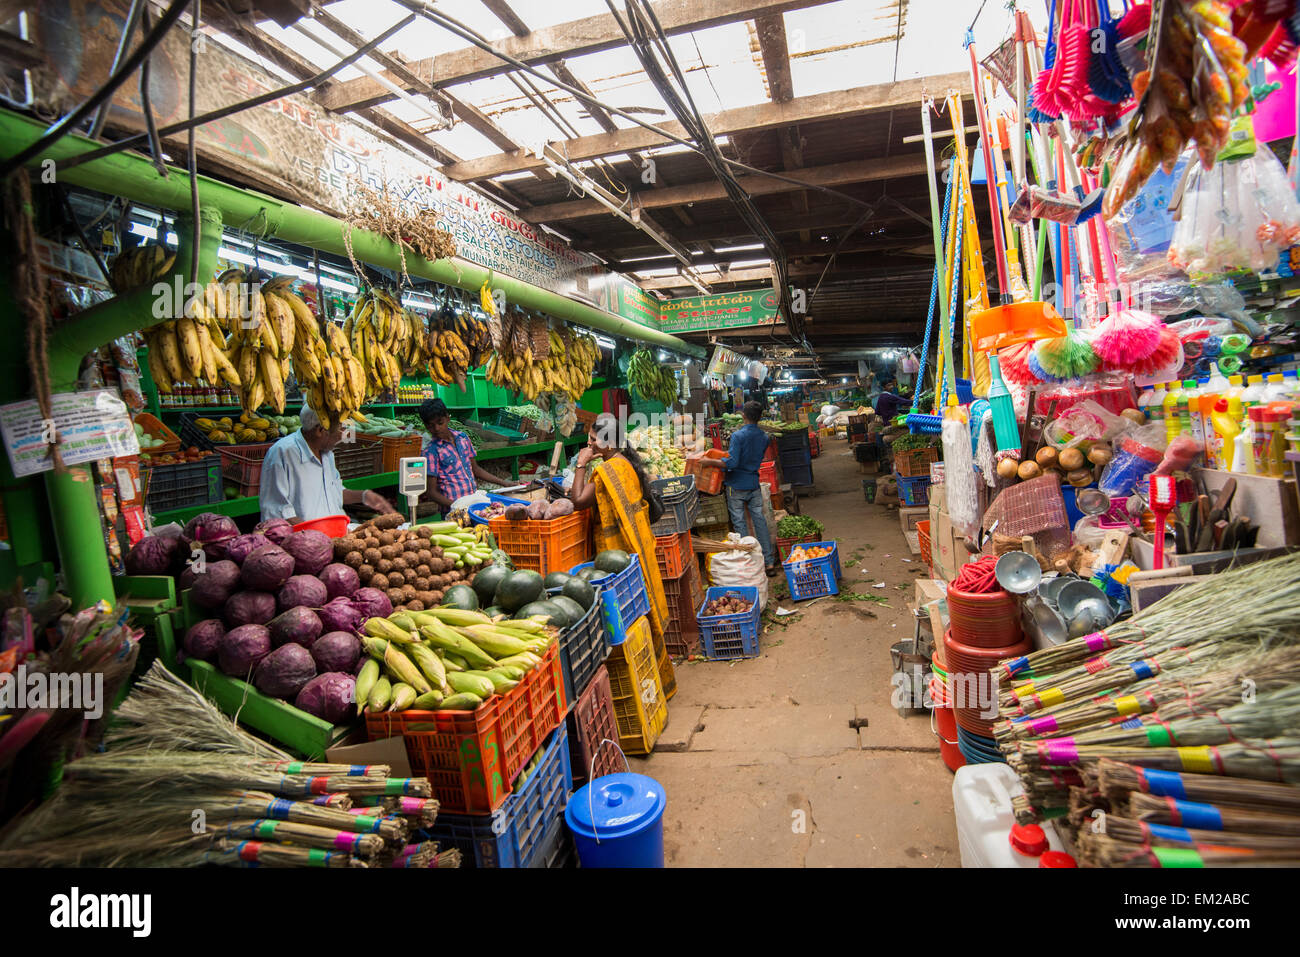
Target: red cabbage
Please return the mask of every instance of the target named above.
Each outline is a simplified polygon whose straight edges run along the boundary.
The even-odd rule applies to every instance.
[[[267,626],[274,645],[278,646],[288,643],[294,643],[309,649],[322,633],[323,627],[320,619],[310,607],[298,606],[285,611],[270,621]]]
[[[190,520],[185,526],[181,537],[185,543],[201,545],[208,559],[213,561],[225,558],[226,544],[240,534],[238,527],[232,518],[214,513],[203,513]]]
[[[206,563],[203,573],[196,573],[191,591],[191,600],[204,609],[220,609],[226,604],[240,584],[240,568],[235,562],[227,560]]]
[[[254,685],[265,694],[279,698],[292,699],[316,674],[316,666],[312,656],[305,648],[296,644],[286,644],[270,652],[258,663],[254,677]]]
[[[131,575],[171,575],[180,562],[182,555],[187,553],[179,539],[160,536],[146,536],[134,545],[127,554],[125,560],[126,572]]]
[[[314,608],[325,604],[331,597],[325,584],[315,576],[305,575],[292,575],[278,593],[278,606],[282,611],[300,605]]]
[[[336,598],[316,610],[325,632],[337,631],[354,632],[359,629],[364,619],[362,611],[347,598]]]
[[[258,523],[254,528],[254,532],[263,534],[271,543],[282,546],[284,541],[294,531],[291,523],[284,519],[271,519]]]
[[[198,577],[192,565],[187,564],[179,579],[178,590],[184,591],[193,587]]]
[[[357,571],[348,565],[340,563],[331,563],[322,570],[318,577],[325,584],[330,599],[341,597],[351,598],[360,587],[360,580]],[[322,601],[315,604],[323,604]]]
[[[276,597],[270,593],[250,590],[235,593],[225,604],[224,617],[227,627],[232,628],[250,624],[267,625],[276,615]]]
[[[257,624],[246,624],[225,632],[218,645],[218,665],[223,672],[234,677],[247,679],[253,669],[272,649],[270,636],[267,628]]]
[[[244,585],[249,588],[265,591],[272,591],[281,588],[294,572],[294,558],[278,546],[268,544],[257,549],[247,556],[243,563],[241,579]]]
[[[355,635],[345,632],[335,631],[322,636],[311,645],[310,653],[320,672],[332,672],[352,673],[360,655],[360,643]]]
[[[352,676],[338,672],[326,672],[308,681],[297,695],[294,704],[301,710],[335,724],[345,721],[352,716],[355,697],[355,681]]]
[[[210,662],[216,660],[220,642],[226,631],[220,619],[207,619],[196,623],[187,630],[183,642],[184,651],[190,657]]]
[[[290,535],[284,540],[283,549],[295,558],[294,574],[318,575],[333,558],[333,541],[324,533],[314,530],[304,530]]]
[[[226,543],[226,557],[238,564],[242,564],[251,553],[262,546],[273,544],[267,537],[255,532],[238,536]]]
[[[358,589],[352,596],[352,603],[363,615],[363,620],[372,617],[387,617],[393,613],[393,608],[391,602],[385,593],[379,589],[366,587]]]

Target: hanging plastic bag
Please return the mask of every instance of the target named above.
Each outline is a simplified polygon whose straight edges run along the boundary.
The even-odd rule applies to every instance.
[[[1075,404],[1060,414],[1045,427],[1044,436],[1057,449],[1072,448],[1087,442],[1108,441],[1131,424],[1129,419],[1113,413],[1090,399]]]
[[[711,584],[718,587],[737,586],[753,586],[758,589],[760,608],[766,608],[767,596],[767,579],[762,548],[758,540],[750,536],[741,537],[733,532],[728,534],[727,543],[734,546],[730,550],[710,554],[707,561],[707,572]]]

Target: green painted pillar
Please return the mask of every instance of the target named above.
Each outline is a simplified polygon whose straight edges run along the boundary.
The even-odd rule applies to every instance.
[[[45,482],[60,560],[70,598],[76,607],[86,607],[101,599],[114,601],[115,591],[103,536],[93,474],[93,462],[69,467],[64,474],[45,473]],[[162,321],[153,316],[154,293],[151,284],[87,310],[62,326],[50,341],[50,368],[52,392],[74,391],[77,371],[86,352],[119,337]],[[200,218],[199,282],[205,282],[214,274],[222,228],[221,212],[203,207]],[[187,220],[177,220],[178,251],[173,274],[186,277],[189,271],[192,231]]]

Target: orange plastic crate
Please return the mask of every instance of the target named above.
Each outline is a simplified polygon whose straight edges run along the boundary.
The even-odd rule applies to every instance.
[[[894,453],[894,461],[895,471],[905,477],[915,477],[929,474],[929,464],[938,460],[938,448],[923,448]]]
[[[250,497],[258,495],[263,461],[273,443],[250,444],[219,448],[222,461],[222,475],[225,483],[235,486],[239,497]]]
[[[502,516],[491,519],[488,526],[498,542],[498,547],[509,554],[519,570],[533,570],[545,575],[553,571],[567,571],[574,566],[594,559],[594,546],[590,530],[591,510],[583,510],[556,519],[535,521],[512,521]]]
[[[703,451],[691,453],[686,456],[686,474],[695,477],[696,489],[699,494],[715,495],[721,493],[725,471],[715,468],[705,468],[702,463],[705,459],[722,459],[727,457],[727,453],[716,449],[707,449]]]
[[[356,438],[359,443],[368,444],[380,443],[382,447],[382,456],[378,466],[378,472],[392,472],[398,470],[401,457],[419,457],[422,449],[422,439],[417,433],[402,438],[374,436],[357,432]]]
[[[931,543],[930,526],[931,524],[929,520],[924,520],[917,523],[918,540],[919,544],[921,561],[928,566],[931,565]]]
[[[509,693],[488,698],[476,711],[409,711],[365,715],[368,740],[375,741],[397,736],[403,737],[413,775],[428,777],[442,809],[450,813],[488,814],[501,805],[512,791],[511,782],[543,744],[546,736],[563,721],[568,710],[557,644],[553,642],[540,663]]]
[[[655,554],[662,578],[679,578],[694,561],[694,550],[690,531],[673,535],[656,537]]]

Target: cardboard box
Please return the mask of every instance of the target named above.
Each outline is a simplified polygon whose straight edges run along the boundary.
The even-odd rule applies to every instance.
[[[931,551],[931,562],[934,572],[945,580],[950,581],[955,578],[961,567],[969,561],[971,557],[964,546],[964,537],[956,530],[946,510],[940,509],[932,528]]]
[[[913,608],[916,613],[928,615],[932,634],[937,641],[941,640],[948,626],[948,611],[946,601],[947,588],[944,582],[936,579],[917,579],[915,583],[915,591]]]
[[[1201,482],[1212,500],[1229,478],[1237,479],[1237,490],[1229,507],[1231,517],[1248,516],[1253,524],[1260,527],[1256,547],[1266,548],[1300,544],[1300,503],[1297,499],[1296,485],[1294,479],[1232,473],[1211,469],[1195,468],[1192,476]]]

